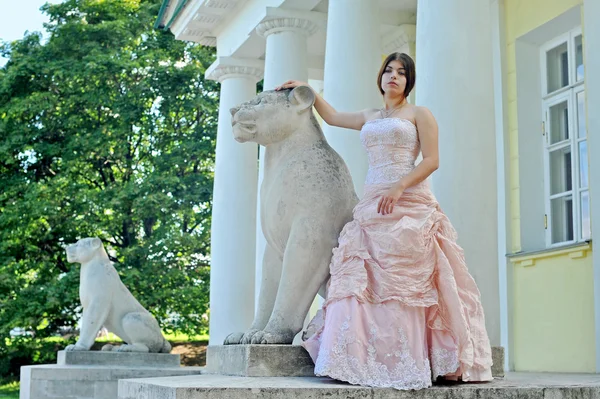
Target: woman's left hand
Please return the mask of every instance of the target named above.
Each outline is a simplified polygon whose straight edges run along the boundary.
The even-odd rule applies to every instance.
[[[377,212],[383,215],[392,213],[394,206],[404,192],[404,188],[401,185],[397,184],[392,186],[389,190],[385,192],[378,203]]]

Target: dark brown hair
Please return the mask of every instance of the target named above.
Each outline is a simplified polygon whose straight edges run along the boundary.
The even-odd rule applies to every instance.
[[[385,93],[381,85],[382,77],[388,65],[392,61],[400,61],[404,67],[405,71],[406,84],[404,92],[404,96],[408,97],[410,93],[413,89],[415,85],[416,78],[416,74],[415,65],[413,60],[408,54],[395,52],[386,57],[379,71],[377,79],[377,84],[380,92],[383,96]]]

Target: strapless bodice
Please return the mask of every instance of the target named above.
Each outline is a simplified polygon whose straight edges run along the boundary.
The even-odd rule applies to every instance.
[[[420,150],[420,143],[415,125],[407,119],[393,118],[377,119],[366,122],[362,127],[360,135],[361,141],[366,150],[368,155],[369,167],[365,183],[366,185],[379,184],[388,184],[397,182],[405,175],[414,169],[416,160]]]

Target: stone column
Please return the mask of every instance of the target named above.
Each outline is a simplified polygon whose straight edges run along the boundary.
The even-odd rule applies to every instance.
[[[382,56],[378,2],[370,0],[329,0],[326,51],[324,74],[324,97],[337,111],[350,112],[360,111],[366,108],[382,108],[383,101],[376,84],[377,74],[382,62]],[[324,125],[324,132],[329,143],[344,159],[352,175],[357,194],[361,197],[368,166],[366,153],[363,148],[357,131]]]
[[[308,78],[307,53],[307,38],[316,32],[318,27],[312,20],[301,17],[296,13],[281,14],[281,10],[268,9],[267,20],[260,23],[256,29],[257,33],[266,39],[265,70],[263,86],[264,90],[271,90],[288,80],[298,80],[306,82]],[[262,277],[262,265],[266,242],[262,231],[260,219],[260,199],[257,206],[256,242],[256,260],[255,295],[258,299]],[[262,161],[260,165],[258,182],[259,194],[264,172]],[[260,146],[260,160],[265,159],[265,147]]]
[[[416,103],[429,108],[438,121],[439,133],[440,166],[433,176],[433,188],[442,208],[447,214],[458,232],[459,244],[464,248],[467,264],[480,289],[486,318],[486,325],[492,346],[500,346],[500,320],[499,297],[497,192],[496,150],[491,19],[490,1],[478,0],[455,0],[451,1],[419,0],[417,12],[416,49],[419,59],[417,66],[417,90]]]
[[[383,36],[382,38],[384,57],[394,52],[403,52],[407,54],[416,62],[416,25],[412,24],[403,24],[394,29],[394,31]],[[408,101],[412,104],[414,104],[415,94],[417,88],[415,87],[409,96]]]
[[[592,236],[596,240],[592,240],[593,254],[594,286],[596,354],[596,371],[600,373],[600,112],[600,76],[598,72],[600,65],[600,24],[600,3],[596,0],[584,0],[583,15],[583,34],[585,65],[585,91],[587,102],[587,133],[589,168],[590,205]]]
[[[256,60],[221,57],[206,71],[206,78],[221,82],[214,181],[211,238],[210,327],[210,345],[220,345],[229,333],[247,330],[250,326],[254,316],[254,279],[257,183],[258,168],[257,161],[258,148],[256,143],[238,143],[234,140],[229,109],[253,98],[256,94],[256,83],[261,79],[263,72],[262,62]]]

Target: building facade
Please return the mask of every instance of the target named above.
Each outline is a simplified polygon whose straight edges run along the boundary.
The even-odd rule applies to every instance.
[[[416,61],[417,82],[412,102],[429,107],[439,123],[440,168],[430,179],[436,196],[455,227],[470,270],[480,288],[491,344],[505,348],[505,369],[521,371],[594,372],[600,371],[600,249],[594,249],[592,227],[600,224],[600,0],[164,0],[156,27],[169,30],[179,39],[217,47],[217,58],[205,76],[221,83],[213,204],[210,343],[219,344],[228,332],[245,330],[252,321],[264,247],[256,198],[261,180],[260,149],[253,143],[237,144],[232,137],[230,108],[255,96],[258,80],[267,91],[289,79],[309,81],[338,111],[351,111],[383,106],[375,81],[383,56],[395,51],[409,53]],[[357,193],[361,196],[368,163],[357,132],[323,125],[327,139],[346,161],[353,177]]]

